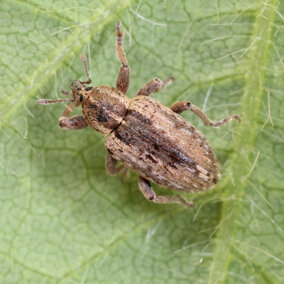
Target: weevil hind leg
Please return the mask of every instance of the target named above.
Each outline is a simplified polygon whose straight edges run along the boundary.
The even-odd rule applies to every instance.
[[[130,80],[130,69],[128,65],[125,53],[122,47],[123,41],[123,33],[120,28],[121,24],[119,21],[116,25],[116,54],[122,65],[120,68],[116,83],[116,88],[125,94],[126,94],[127,91],[129,86]]]
[[[218,127],[227,123],[234,119],[238,120],[239,122],[241,121],[238,115],[232,115],[227,117],[222,120],[218,121],[212,121],[208,118],[204,112],[203,112],[197,107],[190,102],[188,101],[180,101],[182,102],[177,102],[175,103],[170,107],[172,111],[176,112],[177,113],[182,113],[183,111],[190,110],[202,120],[205,126],[207,126]]]
[[[184,199],[179,195],[168,196],[164,196],[156,195],[149,181],[141,176],[139,176],[139,180],[138,182],[140,190],[143,193],[144,197],[150,201],[157,203],[176,203],[181,204],[186,207],[193,207],[194,205],[194,203],[193,202],[189,202]]]
[[[137,96],[148,96],[153,93],[161,91],[163,89],[169,85],[174,81],[174,78],[172,77],[168,77],[167,79],[163,80],[157,79],[159,78],[154,78],[148,82],[140,89],[136,95]]]

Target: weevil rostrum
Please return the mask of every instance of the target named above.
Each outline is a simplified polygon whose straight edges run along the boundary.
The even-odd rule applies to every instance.
[[[65,110],[59,120],[59,126],[65,129],[78,130],[89,126],[105,135],[105,146],[107,151],[106,162],[107,174],[114,175],[120,171],[121,167],[117,167],[116,162],[120,161],[123,166],[136,172],[139,176],[139,187],[145,198],[157,203],[180,203],[186,206],[190,207],[194,204],[185,200],[180,195],[166,196],[156,194],[151,186],[151,182],[168,189],[186,192],[199,192],[210,189],[217,183],[219,172],[219,164],[211,147],[202,133],[179,115],[182,111],[190,110],[201,119],[206,126],[218,127],[234,119],[241,121],[237,115],[232,115],[220,121],[212,121],[197,107],[188,101],[177,102],[168,108],[149,96],[153,93],[160,91],[173,81],[172,77],[162,80],[155,78],[146,83],[138,92],[134,98],[130,99],[126,97],[130,79],[130,69],[122,47],[123,35],[119,22],[116,26],[116,53],[121,65],[115,87],[105,86],[85,87],[92,82],[89,75],[86,58],[82,54],[81,58],[88,80],[84,81],[76,80],[71,83],[71,92],[62,90],[63,94],[72,97],[68,100],[64,99],[52,100],[42,99],[38,101],[41,105],[60,102],[67,102],[71,103]],[[83,116],[69,116],[73,109],[81,105]]]

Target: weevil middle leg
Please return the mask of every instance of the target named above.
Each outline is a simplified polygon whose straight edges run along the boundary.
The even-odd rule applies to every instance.
[[[128,169],[125,166],[121,165],[117,167],[117,160],[114,158],[113,157],[109,151],[107,151],[106,162],[106,169],[108,174],[112,176],[122,172],[121,180],[123,183],[128,173]]]
[[[150,201],[157,203],[178,203],[183,205],[187,207],[193,207],[194,205],[194,203],[193,202],[189,202],[184,199],[179,195],[167,196],[160,196],[155,193],[149,181],[141,176],[139,176],[139,183],[138,181],[139,187],[145,198],[149,200]]]
[[[130,69],[127,62],[126,56],[124,52],[122,47],[123,39],[123,33],[120,28],[120,21],[116,26],[116,35],[117,39],[116,40],[116,54],[122,65],[120,68],[116,83],[116,88],[125,94],[126,94],[127,91],[129,86],[130,78]]]
[[[212,121],[208,118],[204,112],[203,112],[197,107],[190,102],[188,101],[181,101],[175,103],[170,107],[171,109],[172,110],[177,113],[182,113],[183,111],[190,110],[202,120],[205,126],[207,126],[218,127],[227,123],[234,119],[238,120],[239,122],[241,121],[238,115],[232,115],[227,117],[222,120],[218,121]]]

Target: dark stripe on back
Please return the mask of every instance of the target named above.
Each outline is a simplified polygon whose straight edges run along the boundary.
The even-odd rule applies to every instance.
[[[125,144],[129,146],[130,145],[141,150],[141,155],[145,154],[147,158],[156,163],[156,158],[165,161],[170,166],[177,168],[177,166],[188,166],[196,170],[196,162],[182,151],[183,150],[178,149],[178,145],[173,145],[170,140],[163,135],[163,133],[159,132],[151,126],[152,124],[149,118],[146,117],[142,114],[133,110],[127,112],[125,120],[126,124],[120,126],[118,130],[119,131],[115,131],[115,137]]]

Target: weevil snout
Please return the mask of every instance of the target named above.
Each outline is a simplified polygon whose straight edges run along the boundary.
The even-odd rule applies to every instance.
[[[73,94],[74,101],[75,100],[79,100],[81,102],[83,101],[85,88],[85,84],[78,80],[76,80],[71,83],[71,87]]]
[[[71,88],[74,93],[77,93],[85,89],[85,85],[80,81],[78,80],[74,80],[71,84]]]

